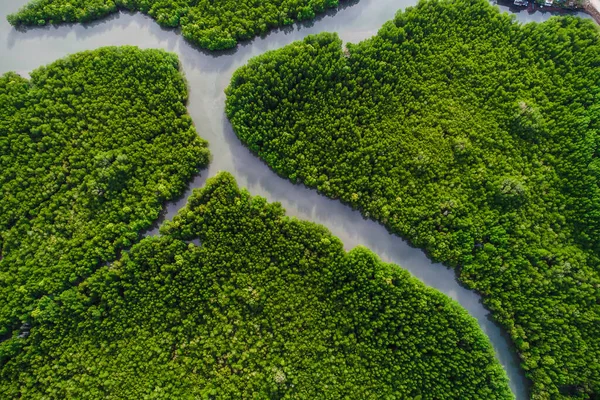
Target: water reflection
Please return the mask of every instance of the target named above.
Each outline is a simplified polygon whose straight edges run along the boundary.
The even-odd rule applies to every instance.
[[[453,271],[439,264],[433,264],[422,251],[413,248],[399,238],[391,235],[379,224],[363,218],[359,213],[336,201],[328,199],[300,185],[295,185],[277,175],[240,143],[224,114],[224,92],[233,72],[252,57],[302,39],[309,34],[326,31],[337,32],[344,41],[357,42],[373,35],[385,21],[391,19],[397,10],[415,4],[416,0],[354,0],[344,2],[339,10],[326,13],[314,21],[289,26],[269,33],[252,41],[242,43],[235,49],[217,53],[207,53],[186,42],[175,30],[162,28],[151,19],[140,14],[120,13],[90,24],[31,29],[18,31],[8,25],[4,16],[15,11],[25,4],[28,0],[14,0],[0,5],[0,73],[12,70],[25,75],[31,70],[74,52],[110,45],[136,45],[142,48],[161,48],[178,54],[190,86],[188,109],[200,134],[209,141],[212,158],[211,165],[192,181],[184,197],[167,205],[163,218],[171,218],[184,204],[192,189],[203,186],[207,178],[222,170],[231,172],[241,186],[253,193],[281,203],[289,215],[323,224],[342,240],[347,250],[362,244],[380,256],[383,261],[399,264],[428,285],[436,288],[459,302],[479,323],[490,339],[500,361],[509,375],[511,387],[518,399],[528,398],[528,383],[519,367],[519,360],[504,333],[490,318],[489,312],[484,308],[478,295],[464,288],[457,282]],[[551,15],[541,13],[529,14],[524,10],[514,15],[520,22],[543,21]],[[155,228],[149,234],[158,233]]]

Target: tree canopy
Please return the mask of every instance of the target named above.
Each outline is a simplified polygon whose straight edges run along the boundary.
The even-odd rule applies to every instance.
[[[156,220],[164,202],[182,194],[193,175],[208,162],[209,154],[206,142],[198,136],[186,111],[187,90],[176,55],[156,50],[142,50],[132,47],[110,47],[76,54],[34,71],[29,81],[13,73],[0,77],[0,364],[4,365],[24,344],[19,338],[25,336],[34,312],[43,303],[80,284],[100,266],[117,258],[120,251],[138,240],[139,234]]]
[[[163,27],[180,27],[183,36],[191,42],[203,48],[214,50],[225,49],[235,47],[240,40],[247,40],[264,33],[273,28],[292,24],[295,21],[312,19],[329,8],[337,7],[339,0],[221,0],[217,1],[209,0],[34,0],[16,13],[8,16],[8,21],[13,25],[33,26],[69,22],[84,22],[98,19],[122,9],[133,11],[139,11],[152,17]]]
[[[511,335],[528,377],[534,382],[533,398],[598,398],[600,394],[600,79],[600,45],[597,27],[590,21],[568,16],[523,26],[484,0],[431,1],[407,9],[383,26],[375,37],[358,44],[343,45],[335,34],[320,34],[255,58],[235,73],[227,92],[227,113],[238,136],[278,173],[351,205],[427,252],[432,259],[456,268],[461,281],[484,295],[485,304]]]
[[[21,351],[2,361],[0,392],[4,398],[227,398],[283,398],[512,399],[504,370],[495,359],[492,347],[474,319],[456,302],[426,286],[396,265],[384,264],[366,248],[357,248],[346,254],[340,240],[318,225],[286,217],[281,206],[238,189],[233,176],[222,172],[192,193],[187,206],[161,228],[162,236],[145,238],[119,259],[58,296],[43,296],[31,314],[29,337],[21,339]]]

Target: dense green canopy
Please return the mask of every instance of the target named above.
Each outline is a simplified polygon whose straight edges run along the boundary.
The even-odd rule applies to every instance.
[[[119,260],[100,269],[81,284],[56,296],[44,296],[31,315],[31,335],[24,341],[22,352],[4,362],[0,377],[0,392],[3,398],[172,398],[176,399],[209,398],[273,398],[504,399],[512,398],[504,371],[496,361],[490,343],[477,324],[455,301],[428,287],[397,266],[383,263],[371,252],[361,247],[346,253],[340,241],[321,226],[285,217],[282,207],[238,189],[232,176],[223,172],[193,193],[186,208],[161,229],[162,237],[146,237]],[[189,242],[198,238],[200,245]]]
[[[273,28],[288,25],[298,20],[307,20],[315,18],[316,14],[322,13],[328,8],[336,8],[339,0],[200,0],[34,0],[16,13],[8,16],[8,21],[13,25],[23,25],[30,26],[71,22],[83,22],[98,19],[122,9],[141,12],[149,15],[164,27],[180,27],[184,37],[191,42],[203,48],[214,50],[236,47],[238,41],[250,39]]]
[[[600,394],[600,48],[598,28],[590,21],[572,17],[554,18],[542,24],[521,25],[483,0],[423,1],[384,25],[375,37],[344,49],[335,34],[321,34],[256,58],[235,73],[227,93],[227,113],[238,136],[277,172],[351,205],[427,251],[433,259],[457,268],[461,280],[484,295],[485,303],[510,334],[522,358],[536,398],[598,398]]]
[[[187,89],[175,55],[156,50],[141,50],[131,47],[111,47],[77,54],[33,71],[29,81],[11,72],[0,78],[0,364],[4,364],[23,344],[17,336],[23,336],[39,301],[45,301],[80,283],[102,264],[115,259],[120,251],[138,240],[139,233],[155,221],[165,200],[181,195],[192,176],[208,162],[209,153],[205,141],[198,137],[186,110]]]

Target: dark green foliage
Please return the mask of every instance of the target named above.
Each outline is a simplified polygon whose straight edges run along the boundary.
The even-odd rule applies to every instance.
[[[175,55],[155,50],[141,50],[131,47],[112,47],[77,54],[34,71],[29,82],[11,72],[0,78],[0,363],[4,363],[21,345],[17,337],[26,333],[19,327],[32,321],[32,313],[41,301],[47,302],[83,280],[104,263],[115,259],[120,251],[138,240],[138,234],[156,220],[165,200],[181,195],[198,168],[207,164],[209,155],[206,142],[198,137],[186,110],[187,89]]]
[[[504,372],[495,359],[491,345],[476,323],[457,303],[423,284],[398,267],[380,262],[374,254],[361,247],[346,254],[340,241],[321,226],[285,217],[282,207],[238,189],[232,176],[223,172],[192,194],[187,206],[161,230],[163,236],[143,239],[118,261],[99,270],[80,285],[54,298],[43,297],[33,313],[31,334],[21,352],[3,365],[0,388],[3,398],[180,398],[286,398],[505,399],[512,398]],[[200,246],[189,242],[199,238]]]
[[[541,24],[521,25],[483,0],[423,1],[384,25],[376,37],[343,50],[337,36],[324,33],[256,58],[235,73],[227,93],[227,113],[239,137],[278,173],[311,186],[328,196],[341,199],[427,251],[432,258],[458,269],[461,281],[483,294],[487,306],[510,334],[522,358],[527,375],[534,381],[534,398],[597,398],[600,394],[600,161],[600,48],[598,30],[592,22],[571,17],[555,18]]]
[[[17,13],[8,16],[8,21],[13,25],[25,25],[30,26],[62,23],[67,22],[83,22],[97,19],[122,9],[141,12],[149,15],[164,27],[180,27],[184,37],[191,42],[203,48],[214,50],[236,47],[238,41],[250,39],[273,28],[291,24],[295,21],[313,19],[318,13],[322,13],[328,8],[337,7],[338,0],[167,0],[34,0]]]

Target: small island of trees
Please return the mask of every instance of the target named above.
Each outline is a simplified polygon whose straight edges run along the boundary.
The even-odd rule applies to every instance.
[[[533,381],[533,399],[594,399],[600,396],[600,90],[600,38],[597,27],[590,21],[568,16],[522,25],[484,0],[428,1],[399,13],[371,39],[344,47],[335,34],[320,34],[257,57],[236,72],[227,91],[227,113],[239,138],[280,174],[355,207],[427,252],[432,259],[457,269],[460,280],[483,295],[485,304],[512,337],[528,377]]]
[[[8,21],[13,25],[36,26],[69,22],[85,22],[99,19],[119,10],[139,11],[152,17],[163,27],[180,28],[183,36],[192,43],[202,48],[213,50],[227,49],[235,47],[239,41],[253,38],[274,28],[289,25],[296,21],[313,19],[327,9],[337,7],[339,0],[264,0],[258,1],[242,0],[69,0],[34,0],[14,14],[8,16]]]

